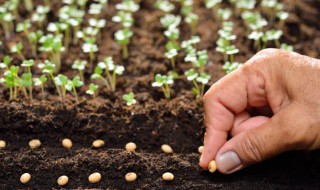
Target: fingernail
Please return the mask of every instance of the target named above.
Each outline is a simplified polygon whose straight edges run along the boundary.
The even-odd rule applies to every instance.
[[[243,167],[240,159],[237,154],[233,151],[229,151],[224,153],[223,153],[219,156],[218,157],[218,162],[219,170],[220,170],[225,173],[232,173],[236,171],[237,171]]]

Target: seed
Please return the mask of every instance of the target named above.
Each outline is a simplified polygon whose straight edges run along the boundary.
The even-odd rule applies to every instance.
[[[99,139],[97,140],[95,140],[92,144],[92,146],[96,148],[100,148],[100,147],[104,146],[105,142],[103,140]]]
[[[29,144],[30,148],[34,149],[40,147],[41,145],[41,144],[40,140],[36,139],[32,139],[34,140],[29,141]]]
[[[208,168],[208,170],[212,173],[213,173],[217,170],[217,166],[215,161],[213,160],[209,163]]]
[[[168,181],[172,181],[174,179],[174,175],[172,173],[168,172],[164,173],[162,176],[163,180]]]
[[[204,146],[199,146],[198,149],[198,151],[201,155],[203,152]]]
[[[136,173],[132,172],[130,172],[126,174],[125,177],[126,181],[131,182],[135,181],[137,178],[137,177]]]
[[[64,175],[62,176],[60,176],[57,181],[57,183],[61,186],[63,186],[67,184],[68,182],[68,177]]]
[[[101,179],[101,174],[97,172],[93,173],[88,177],[89,182],[92,183],[98,183]]]
[[[6,142],[4,140],[0,140],[0,148],[5,148],[6,146]]]
[[[161,148],[163,152],[168,154],[173,153],[173,152],[172,148],[168,145],[167,144],[163,144],[161,147]]]
[[[31,178],[31,175],[29,173],[25,173],[21,175],[20,180],[21,183],[25,184],[29,182]]]
[[[131,152],[135,151],[135,150],[137,147],[135,143],[131,142],[127,143],[125,147],[126,151]]]
[[[63,147],[64,147],[68,149],[70,149],[71,148],[73,144],[71,140],[67,138],[63,139],[62,142]]]

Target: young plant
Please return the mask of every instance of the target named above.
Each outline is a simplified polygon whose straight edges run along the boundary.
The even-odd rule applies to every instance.
[[[263,48],[266,48],[267,44],[268,41],[272,41],[273,40],[277,48],[281,47],[280,46],[280,44],[279,40],[281,37],[283,33],[282,30],[278,30],[272,29],[270,30],[265,32],[263,37],[262,38],[263,43],[264,41]]]
[[[139,4],[135,3],[135,1],[133,0],[123,0],[122,3],[116,4],[116,8],[117,10],[121,10],[127,12],[133,13],[139,10],[140,7]]]
[[[34,60],[24,60],[22,64],[21,65],[22,67],[26,67],[28,71],[27,73],[23,73],[22,78],[23,79],[22,82],[23,86],[28,87],[29,87],[29,96],[31,101],[33,99],[32,90],[33,90],[32,87],[32,75],[31,68],[34,64]]]
[[[123,11],[118,11],[116,15],[112,17],[112,21],[114,22],[121,23],[124,28],[128,28],[132,26],[134,22],[134,20],[131,13],[130,13]]]
[[[86,39],[85,43],[83,44],[82,49],[84,53],[89,53],[90,64],[92,65],[94,60],[95,60],[95,56],[94,53],[98,51],[98,47],[95,43],[96,40],[94,39]]]
[[[230,61],[227,62],[223,65],[223,69],[226,74],[228,74],[232,72],[242,66],[242,64],[237,62],[228,62]]]
[[[248,35],[248,38],[254,40],[254,46],[259,50],[261,50],[262,46],[261,45],[261,40],[264,34],[263,32],[253,31]]]
[[[284,11],[280,11],[276,13],[276,17],[279,18],[279,23],[281,27],[283,26],[286,20],[289,16],[289,13]]]
[[[169,14],[165,15],[166,16],[160,18],[160,21],[162,25],[165,29],[170,29],[177,28],[181,22],[181,18],[180,16],[176,16],[172,14]]]
[[[9,66],[11,62],[11,60],[10,56],[4,56],[3,60],[0,64],[0,68],[2,69],[9,70]]]
[[[129,106],[130,106],[136,103],[137,102],[135,98],[134,100],[135,94],[133,92],[129,92],[131,93],[125,94],[122,96],[123,100],[124,100],[126,101],[126,105]]]
[[[45,75],[41,75],[40,78],[33,78],[34,85],[36,86],[40,86],[41,88],[42,97],[44,98],[44,84],[47,80],[47,77]]]
[[[116,87],[116,76],[118,75],[122,75],[124,71],[124,67],[123,66],[115,65],[112,59],[112,57],[108,57],[102,62],[98,63],[98,65],[95,69],[94,74],[91,75],[91,79],[100,79],[104,82],[108,89],[108,90],[115,91]],[[103,72],[105,72],[106,78],[104,77],[103,76]]]
[[[166,0],[157,0],[155,3],[155,7],[159,9],[165,13],[166,14],[167,14],[173,10],[174,10],[175,6],[170,1]]]
[[[89,89],[85,92],[88,94],[92,95],[94,99],[96,96],[96,91],[98,90],[99,86],[92,83],[89,85]]]
[[[51,63],[51,62],[47,60],[43,63],[39,63],[38,66],[39,69],[42,69],[42,73],[45,75],[48,75],[49,77],[53,82],[60,97],[62,98],[62,95],[60,89],[55,81],[55,78],[53,74],[55,69],[55,64]]]
[[[58,76],[54,77],[54,82],[56,85],[57,89],[59,89],[61,101],[63,101],[66,95],[66,86],[68,82],[69,81],[67,76],[60,74]]]
[[[67,84],[65,86],[66,90],[71,91],[73,91],[77,103],[79,102],[77,93],[76,88],[83,86],[83,82],[81,81],[79,76],[74,77],[72,80],[68,80]]]
[[[281,47],[279,48],[287,51],[293,51],[293,46],[291,45],[285,44],[287,43],[283,43],[279,46]]]
[[[170,61],[171,66],[174,71],[175,69],[175,58],[178,54],[178,53],[177,49],[174,49],[174,48],[170,50],[165,53],[165,55]]]
[[[98,41],[101,41],[101,29],[105,27],[106,23],[106,20],[104,19],[100,19],[90,18],[89,21],[89,25],[92,27],[97,29],[98,31],[97,37]]]
[[[9,39],[13,36],[14,32],[14,27],[13,22],[15,18],[13,14],[9,12],[5,6],[0,6],[0,24],[1,24],[5,34],[5,38],[8,39]]]
[[[10,52],[13,53],[17,53],[21,60],[24,61],[25,59],[25,58],[22,52],[23,48],[23,46],[22,42],[18,42],[20,43],[15,44],[10,48]]]
[[[187,80],[193,82],[194,86],[192,89],[192,91],[196,96],[196,98],[200,98],[203,97],[205,85],[208,83],[211,77],[205,73],[204,72],[200,73],[200,74],[196,72],[192,67],[191,69],[185,72],[186,77],[187,75]]]
[[[83,71],[85,68],[87,64],[87,61],[85,60],[78,60],[74,61],[74,62],[72,66],[72,69],[75,69],[79,71],[79,74],[81,81],[84,81],[84,78]]]
[[[153,80],[156,80],[152,83],[152,87],[160,87],[164,94],[166,99],[170,99],[170,85],[174,83],[173,76],[170,75],[166,75],[156,74],[155,79]]]
[[[36,22],[39,28],[42,29],[43,29],[43,24],[47,22],[47,14],[50,10],[50,7],[48,6],[38,5],[35,12],[32,14],[31,19],[32,22]]]
[[[227,8],[225,9],[219,8],[217,11],[217,16],[219,19],[224,21],[229,19],[231,17],[232,13],[232,12],[231,10]]]
[[[37,51],[37,47],[39,39],[43,36],[43,32],[40,30],[35,31],[37,32],[30,32],[27,37],[31,46],[31,51],[33,56],[36,56]]]
[[[26,10],[30,12],[33,10],[33,4],[32,0],[24,0]]]
[[[205,4],[206,8],[211,9],[213,9],[211,10],[215,13],[220,6],[221,6],[222,0],[205,0]]]
[[[128,46],[130,38],[133,36],[133,32],[129,29],[131,28],[125,28],[121,30],[120,30],[115,33],[115,37],[116,41],[118,44],[122,45],[123,49],[122,50],[122,56],[125,60],[126,59],[129,57]]]

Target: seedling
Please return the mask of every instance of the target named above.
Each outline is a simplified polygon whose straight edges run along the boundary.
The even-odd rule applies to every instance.
[[[119,23],[121,23],[123,27],[128,28],[132,26],[134,21],[131,13],[126,12],[122,11],[118,11],[116,15],[112,17],[112,21]]]
[[[267,25],[268,24],[267,20],[263,18],[259,12],[255,12],[255,13],[248,11],[246,11],[241,14],[242,19],[246,21],[245,22],[248,28],[252,31],[261,31],[263,27]]]
[[[24,1],[26,10],[28,10],[30,13],[33,9],[33,4],[32,0],[26,0]]]
[[[155,3],[155,7],[159,9],[165,13],[167,14],[173,10],[174,10],[175,6],[170,1],[166,0],[157,0]]]
[[[96,92],[98,89],[98,85],[96,85],[92,83],[89,85],[89,89],[85,92],[88,94],[92,95],[94,99],[96,96]]]
[[[85,60],[75,60],[72,66],[72,69],[75,69],[79,71],[79,74],[81,81],[84,81],[84,78],[83,71],[85,68],[87,64],[87,61]]]
[[[5,69],[8,70],[9,68],[10,62],[11,64],[11,60],[10,56],[4,56],[3,60],[4,61],[0,63],[0,67],[1,69]]]
[[[43,24],[47,22],[47,18],[46,14],[50,11],[50,7],[48,6],[38,5],[35,12],[32,14],[31,19],[32,22],[36,22],[39,28],[42,29],[43,29]]]
[[[228,8],[224,9],[221,9],[221,8],[217,10],[217,17],[221,20],[227,20],[231,17],[232,13],[233,12],[229,9]]]
[[[5,82],[7,87],[7,89],[8,87],[10,92],[10,96],[9,100],[16,99],[20,90],[22,90],[24,94],[24,95],[27,99],[28,95],[27,92],[25,88],[22,83],[22,81],[19,77],[18,75],[19,71],[19,67],[17,66],[11,66],[9,70],[5,71],[4,76],[6,77],[3,79],[1,79],[1,82]]]
[[[79,76],[77,76],[72,79],[74,80],[68,80],[67,84],[65,86],[66,90],[71,91],[73,91],[77,103],[79,102],[77,93],[76,88],[83,86],[83,82],[81,81]]]
[[[31,68],[34,64],[34,60],[24,60],[22,64],[20,65],[23,67],[27,67],[28,71],[28,73],[23,73],[22,76],[22,85],[26,87],[29,87],[29,96],[31,101],[33,99],[32,92],[32,77]]]
[[[94,53],[98,51],[98,47],[95,43],[95,39],[86,39],[85,43],[83,44],[82,49],[84,53],[89,53],[90,65],[92,65],[95,58],[95,57]]]
[[[91,75],[91,79],[100,79],[104,82],[108,89],[108,90],[115,91],[116,87],[116,76],[118,75],[122,75],[124,71],[124,67],[123,66],[115,65],[112,59],[112,57],[108,57],[102,62],[98,63],[98,65],[95,69],[94,74]],[[106,78],[103,77],[103,72],[105,72],[106,76]]]
[[[122,45],[123,49],[122,50],[122,56],[125,60],[126,59],[129,57],[128,46],[130,38],[133,36],[133,32],[128,28],[123,28],[125,29],[120,30],[115,33],[115,38],[118,44]]]
[[[13,35],[14,33],[13,22],[15,18],[13,14],[8,11],[5,7],[6,6],[0,6],[0,24],[1,24],[5,34],[5,38],[8,39],[10,39]]]
[[[60,97],[62,98],[62,94],[60,90],[60,89],[55,81],[55,78],[53,74],[55,67],[55,65],[49,61],[47,59],[44,63],[40,63],[38,64],[38,68],[42,69],[42,73],[46,75],[46,74],[50,77],[53,82]]]
[[[28,20],[23,21],[25,22],[19,23],[16,25],[16,32],[24,32],[27,37],[29,33],[29,31],[28,31],[31,26],[30,21],[31,20],[26,19]]]
[[[287,51],[293,51],[293,46],[291,45],[285,44],[287,43],[283,43],[279,46],[281,47],[279,48]]]
[[[211,9],[212,9],[213,12],[217,12],[215,11],[220,7],[222,0],[206,0],[205,3],[206,8]]]
[[[173,76],[171,75],[166,75],[156,74],[155,78],[155,82],[152,83],[152,86],[155,87],[160,87],[164,94],[166,99],[170,99],[170,85],[174,83]]]
[[[22,52],[23,48],[23,46],[22,42],[20,42],[16,44],[11,47],[10,50],[11,53],[17,53],[21,60],[25,60],[25,58]]]
[[[264,34],[263,32],[253,31],[248,35],[248,38],[254,40],[254,41],[255,48],[256,46],[259,51],[262,47],[261,44],[261,40]]]
[[[276,13],[276,17],[279,18],[279,22],[280,26],[283,26],[286,20],[289,16],[289,13],[284,11],[280,11]]]
[[[170,58],[170,62],[173,70],[175,70],[175,58],[178,54],[178,51],[176,49],[172,49],[168,51],[165,53],[165,55],[169,60]]]
[[[172,14],[168,14],[163,17],[161,17],[160,21],[162,25],[165,29],[170,29],[177,28],[181,22],[181,18],[180,16],[176,16]]]
[[[185,18],[185,22],[188,23],[191,29],[191,32],[193,36],[196,32],[196,27],[199,19],[198,15],[195,15],[197,14],[190,12],[192,13],[187,14]]]
[[[90,4],[90,6],[88,12],[91,16],[92,15],[97,18],[101,13],[103,8],[103,7],[102,5],[97,3],[92,3],[94,4]]]
[[[123,100],[127,101],[126,102],[126,105],[129,106],[130,106],[136,103],[137,101],[134,99],[135,95],[133,92],[128,93],[130,94],[124,94],[123,96]]]
[[[106,23],[106,20],[104,19],[100,19],[90,18],[89,21],[89,25],[92,27],[97,29],[98,31],[98,35],[97,37],[98,41],[101,41],[101,29],[105,27]]]
[[[238,53],[239,51],[235,46],[230,43],[229,39],[228,39],[221,37],[217,40],[217,46],[219,46],[215,49],[219,52],[222,52],[224,57],[224,60],[227,61],[228,59],[228,55],[229,55],[231,63],[232,61],[233,63],[234,58],[234,54]]]
[[[32,55],[35,56],[36,56],[37,51],[37,47],[38,41],[43,35],[43,32],[40,30],[35,31],[37,32],[30,32],[27,37],[31,46]]]
[[[174,179],[174,175],[172,173],[168,172],[167,172],[162,175],[162,179],[165,181],[173,181]]]
[[[37,86],[41,86],[41,91],[43,99],[44,97],[44,84],[47,80],[47,77],[45,75],[41,75],[41,77],[39,78],[33,78],[34,85]]]
[[[60,89],[57,91],[61,93],[59,94],[61,98],[62,102],[63,101],[66,95],[66,86],[68,82],[68,77],[62,74],[57,75],[59,76],[54,77],[54,82],[56,85],[57,89]]]
[[[196,98],[201,98],[203,96],[204,92],[205,85],[208,83],[211,77],[211,76],[203,72],[199,74],[192,68],[191,69],[185,72],[186,77],[187,75],[187,80],[193,82],[194,86],[192,89],[192,91],[196,96]]]
[[[124,0],[122,3],[116,4],[116,9],[121,10],[126,12],[130,12],[132,13],[138,11],[140,7],[139,4],[135,3],[135,1],[133,0]]]
[[[228,62],[230,61],[226,62],[223,66],[223,69],[226,74],[228,74],[234,71],[240,67],[242,66],[242,64],[237,62]]]
[[[278,30],[272,29],[273,30],[266,31],[263,37],[262,38],[263,43],[264,41],[263,46],[263,48],[266,48],[267,44],[268,41],[272,41],[273,40],[277,48],[278,47],[279,49],[280,45],[279,40],[283,33],[282,30]]]

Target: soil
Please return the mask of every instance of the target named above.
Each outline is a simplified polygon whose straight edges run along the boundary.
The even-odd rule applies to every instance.
[[[120,26],[110,21],[116,11],[114,6],[118,1],[109,1],[108,12],[104,15],[107,20],[107,25],[103,30],[96,62],[112,55],[117,64],[125,65],[125,76],[119,77],[116,92],[112,93],[102,88],[97,98],[93,99],[85,94],[87,85],[80,90],[80,103],[74,104],[74,99],[70,94],[62,103],[57,96],[52,85],[47,86],[45,101],[41,98],[39,90],[35,90],[35,100],[31,101],[23,100],[8,102],[8,91],[1,87],[0,120],[0,139],[7,141],[7,147],[0,150],[0,189],[60,189],[56,181],[60,175],[68,175],[69,183],[63,188],[70,189],[100,188],[117,189],[320,189],[320,151],[306,152],[302,151],[288,152],[267,161],[231,175],[213,174],[203,170],[198,165],[199,154],[197,150],[202,143],[204,132],[202,102],[195,99],[191,92],[192,85],[182,78],[176,80],[173,87],[171,100],[165,100],[160,90],[150,87],[155,73],[166,73],[171,67],[164,55],[166,42],[159,20],[162,13],[154,8],[152,0],[141,0],[141,9],[135,15],[134,35],[129,46],[130,57],[127,61],[121,59],[121,49],[113,40],[113,34]],[[281,42],[292,44],[297,52],[320,59],[320,1],[304,0],[294,1],[284,0],[286,10],[290,12],[290,17],[283,28],[284,32]],[[200,17],[197,33],[202,40],[197,49],[207,49],[209,53],[209,61],[206,70],[212,77],[209,86],[224,76],[222,69],[223,57],[215,51],[217,36],[216,32],[219,27],[211,11],[204,8],[203,4],[196,0],[195,11]],[[244,25],[240,18],[235,16],[231,19],[235,24],[235,33],[238,37],[235,44],[241,51],[236,57],[237,61],[244,62],[256,52],[251,41],[245,40]],[[63,55],[62,73],[72,77],[78,73],[69,69],[76,58],[88,59],[88,55],[82,53],[81,46],[70,46],[70,53]],[[138,103],[130,107],[125,106],[121,96],[131,91],[135,92]],[[23,35],[17,35],[11,40],[2,39],[3,32],[0,28],[1,41],[7,46],[13,42],[23,41],[26,48],[28,43]],[[177,60],[178,72],[181,74],[191,66],[183,61],[184,53],[180,53]],[[100,172],[103,178],[99,183],[93,184],[88,183],[88,176],[95,172]],[[138,147],[135,153],[128,153],[123,149],[127,142],[135,142]],[[137,181],[131,183],[125,182],[124,175],[128,172],[135,172],[138,176]],[[28,147],[28,142],[35,138],[41,140],[42,144],[40,148],[32,150]],[[187,25],[181,24],[181,40],[188,39],[191,34]],[[25,172],[31,173],[32,179],[27,185],[19,182],[20,175]],[[165,143],[171,145],[175,153],[169,155],[162,153],[160,146]],[[104,147],[95,150],[91,145],[95,139],[103,139],[106,143]],[[49,21],[56,21],[56,7],[61,7],[61,3],[54,1]],[[61,140],[69,137],[73,142],[73,147],[69,150],[62,147]],[[175,175],[174,181],[164,182],[161,178],[162,174],[168,171]],[[34,58],[38,63],[47,56],[41,52],[36,58],[28,54],[28,48],[23,51],[27,58]],[[86,84],[90,83],[90,68],[85,72]],[[9,53],[8,47],[0,50],[0,58]],[[21,17],[28,17],[28,13],[21,8]],[[277,28],[281,27],[275,22],[270,27]],[[21,64],[17,56],[14,64]],[[271,42],[268,47],[274,47]]]

